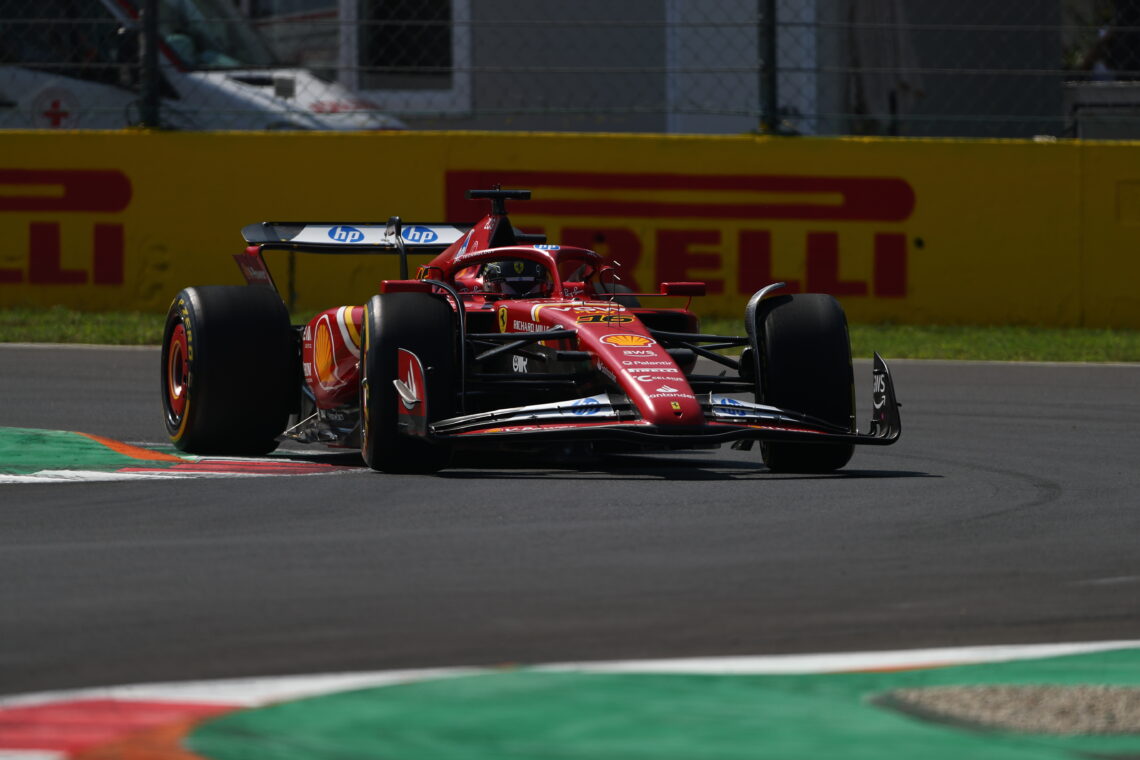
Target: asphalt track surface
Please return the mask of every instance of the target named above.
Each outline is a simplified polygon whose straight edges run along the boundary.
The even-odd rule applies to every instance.
[[[838,651],[1137,638],[1140,633],[1140,367],[893,362],[905,432],[893,448],[860,448],[848,469],[831,477],[776,476],[760,466],[758,453],[720,450],[678,454],[609,457],[570,464],[509,456],[481,457],[434,477],[381,475],[357,468],[326,475],[114,483],[0,485],[0,694],[123,683],[436,666]],[[0,426],[84,431],[136,443],[161,443],[157,350],[0,346]],[[860,423],[869,418],[869,364],[856,366]],[[308,448],[284,454],[355,466],[357,457]]]

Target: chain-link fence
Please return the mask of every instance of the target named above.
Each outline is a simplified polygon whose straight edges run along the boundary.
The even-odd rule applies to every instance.
[[[372,129],[384,127],[606,131],[1024,137],[1037,135],[1140,138],[1140,0],[576,0],[170,0],[0,0],[0,127],[113,127],[147,122],[178,129]]]

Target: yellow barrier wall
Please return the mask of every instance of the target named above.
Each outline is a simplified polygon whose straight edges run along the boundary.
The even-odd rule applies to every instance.
[[[123,133],[9,133],[0,135],[0,306],[63,304],[86,309],[164,310],[181,286],[242,282],[231,255],[242,251],[241,226],[256,221],[383,221],[395,213],[407,221],[474,221],[483,208],[461,199],[464,188],[495,184],[533,189],[535,201],[512,204],[515,226],[547,232],[551,240],[592,247],[623,262],[636,285],[654,290],[659,280],[708,280],[713,294],[695,306],[701,314],[739,315],[750,292],[771,279],[840,296],[852,322],[1078,325],[1140,328],[1140,143],[1012,142],[480,133],[267,134]],[[298,309],[314,309],[366,299],[382,278],[397,276],[396,259],[297,256],[294,277]],[[274,253],[271,265],[281,285],[288,280],[286,255]]]

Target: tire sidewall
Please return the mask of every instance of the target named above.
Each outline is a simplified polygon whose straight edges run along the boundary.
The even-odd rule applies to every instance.
[[[164,326],[161,363],[162,377],[162,396],[165,428],[174,446],[181,448],[188,443],[193,436],[188,437],[187,432],[196,429],[197,425],[192,423],[198,413],[199,405],[193,395],[197,387],[196,342],[198,331],[194,329],[197,297],[197,288],[188,288],[179,292],[169,308]],[[175,410],[171,401],[171,355],[175,333],[178,327],[182,327],[186,370],[182,385],[184,397],[181,410]]]

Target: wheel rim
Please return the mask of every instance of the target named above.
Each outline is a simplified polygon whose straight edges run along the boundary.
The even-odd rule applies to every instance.
[[[166,397],[172,420],[177,423],[182,417],[185,411],[187,399],[189,378],[189,355],[186,333],[183,325],[179,323],[174,327],[168,346],[168,355],[166,371]]]

